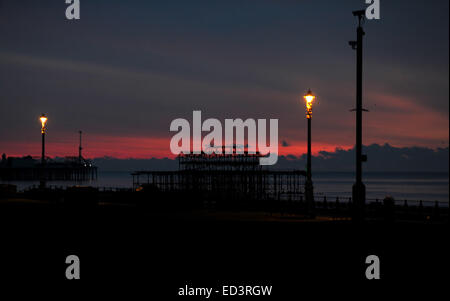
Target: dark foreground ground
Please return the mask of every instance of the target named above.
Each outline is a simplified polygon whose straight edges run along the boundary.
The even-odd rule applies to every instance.
[[[0,258],[2,285],[8,282],[25,283],[32,282],[57,283],[74,288],[105,284],[109,292],[131,283],[133,290],[143,289],[150,296],[176,296],[179,287],[187,285],[198,287],[228,285],[273,285],[273,297],[288,296],[300,296],[313,286],[322,288],[314,292],[319,296],[325,292],[344,296],[357,288],[368,287],[369,291],[378,289],[381,283],[389,283],[400,290],[405,282],[409,290],[424,289],[433,295],[448,280],[449,254],[447,224],[401,223],[370,223],[358,226],[345,219],[335,220],[321,216],[313,221],[298,216],[252,212],[244,213],[208,210],[156,212],[133,206],[103,204],[95,207],[83,208],[52,205],[39,201],[22,200],[4,201],[0,202],[0,226],[1,231]],[[81,279],[77,282],[65,279],[65,257],[72,254],[79,256]],[[380,258],[381,280],[365,280],[365,257],[373,254]],[[340,286],[340,291],[330,291],[330,284]]]

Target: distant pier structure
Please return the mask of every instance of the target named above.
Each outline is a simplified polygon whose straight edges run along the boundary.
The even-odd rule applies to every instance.
[[[0,180],[5,181],[32,181],[39,180],[45,188],[45,181],[87,181],[97,179],[97,169],[90,160],[86,159],[82,156],[82,130],[79,131],[79,139],[78,156],[69,156],[62,158],[49,158],[45,156],[45,146],[46,124],[48,119],[46,115],[42,114],[40,118],[41,123],[42,145],[42,156],[38,159],[30,156],[20,157],[8,157],[3,153],[0,163]]]
[[[132,173],[134,189],[139,190],[147,189],[153,192],[178,192],[187,193],[203,199],[224,200],[228,201],[239,200],[244,200],[248,201],[257,200],[302,200],[304,196],[304,187],[306,172],[301,170],[282,171],[265,169],[260,164],[259,160],[262,155],[245,153],[241,154],[207,154],[203,152],[199,154],[185,154],[178,156],[179,170],[175,171],[137,171]]]
[[[0,180],[5,181],[23,181],[40,180],[44,179],[47,181],[87,181],[97,179],[97,167],[93,165],[91,161],[80,157],[70,157],[50,159],[51,158],[46,158],[44,166],[41,161],[30,156],[22,157],[8,157],[3,153],[0,165]]]

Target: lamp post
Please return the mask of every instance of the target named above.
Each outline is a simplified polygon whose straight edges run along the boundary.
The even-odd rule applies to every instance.
[[[39,119],[41,121],[41,125],[42,143],[42,147],[41,164],[44,165],[45,163],[45,139],[46,127],[46,123],[48,119],[45,114],[42,114]]]
[[[304,95],[304,99],[306,104],[306,114],[308,131],[307,150],[307,176],[305,186],[305,196],[307,204],[307,211],[310,216],[314,217],[315,206],[314,201],[313,188],[311,166],[311,130],[312,108],[312,104],[316,97],[309,89],[306,95]]]
[[[40,184],[41,188],[45,188],[45,175],[44,171],[45,165],[45,141],[46,127],[46,123],[48,119],[45,114],[42,114],[39,119],[41,123],[42,146],[41,163],[41,168],[42,166],[41,173],[41,177]]]

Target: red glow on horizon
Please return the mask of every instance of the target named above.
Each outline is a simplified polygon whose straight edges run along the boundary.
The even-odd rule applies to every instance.
[[[158,137],[149,138],[141,137],[119,137],[86,135],[83,140],[83,157],[87,158],[110,157],[121,159],[136,158],[136,159],[155,158],[175,158],[176,156],[170,152],[170,141],[171,137],[164,138]],[[8,156],[19,157],[29,155],[36,157],[40,157],[41,145],[39,142],[12,142],[5,148],[0,150]],[[78,156],[78,145],[76,139],[72,143],[54,141],[50,136],[46,144],[46,156],[53,157]],[[295,142],[291,145],[287,146],[283,146],[279,142],[278,155],[289,155],[300,156],[306,153],[306,143]],[[320,151],[334,152],[337,147],[348,149],[352,147],[348,145],[338,145],[318,143],[313,145],[312,151],[314,155],[318,155]]]

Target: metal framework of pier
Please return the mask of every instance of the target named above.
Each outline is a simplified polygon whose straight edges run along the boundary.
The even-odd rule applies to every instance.
[[[133,173],[133,188],[138,190],[147,188],[153,191],[166,192],[190,192],[201,198],[219,200],[223,199],[230,200],[288,200],[297,201],[304,199],[304,185],[306,173],[300,170],[284,171],[279,171],[263,169],[259,162],[260,154],[208,154],[196,154],[182,155],[178,157],[179,165],[179,171],[137,171]]]
[[[6,163],[0,166],[0,179],[10,181],[14,180],[25,181],[35,180],[56,181],[85,181],[97,179],[97,167],[93,165],[89,160],[67,157],[65,162],[48,162],[45,164],[37,164],[30,166],[20,167],[10,166]]]

